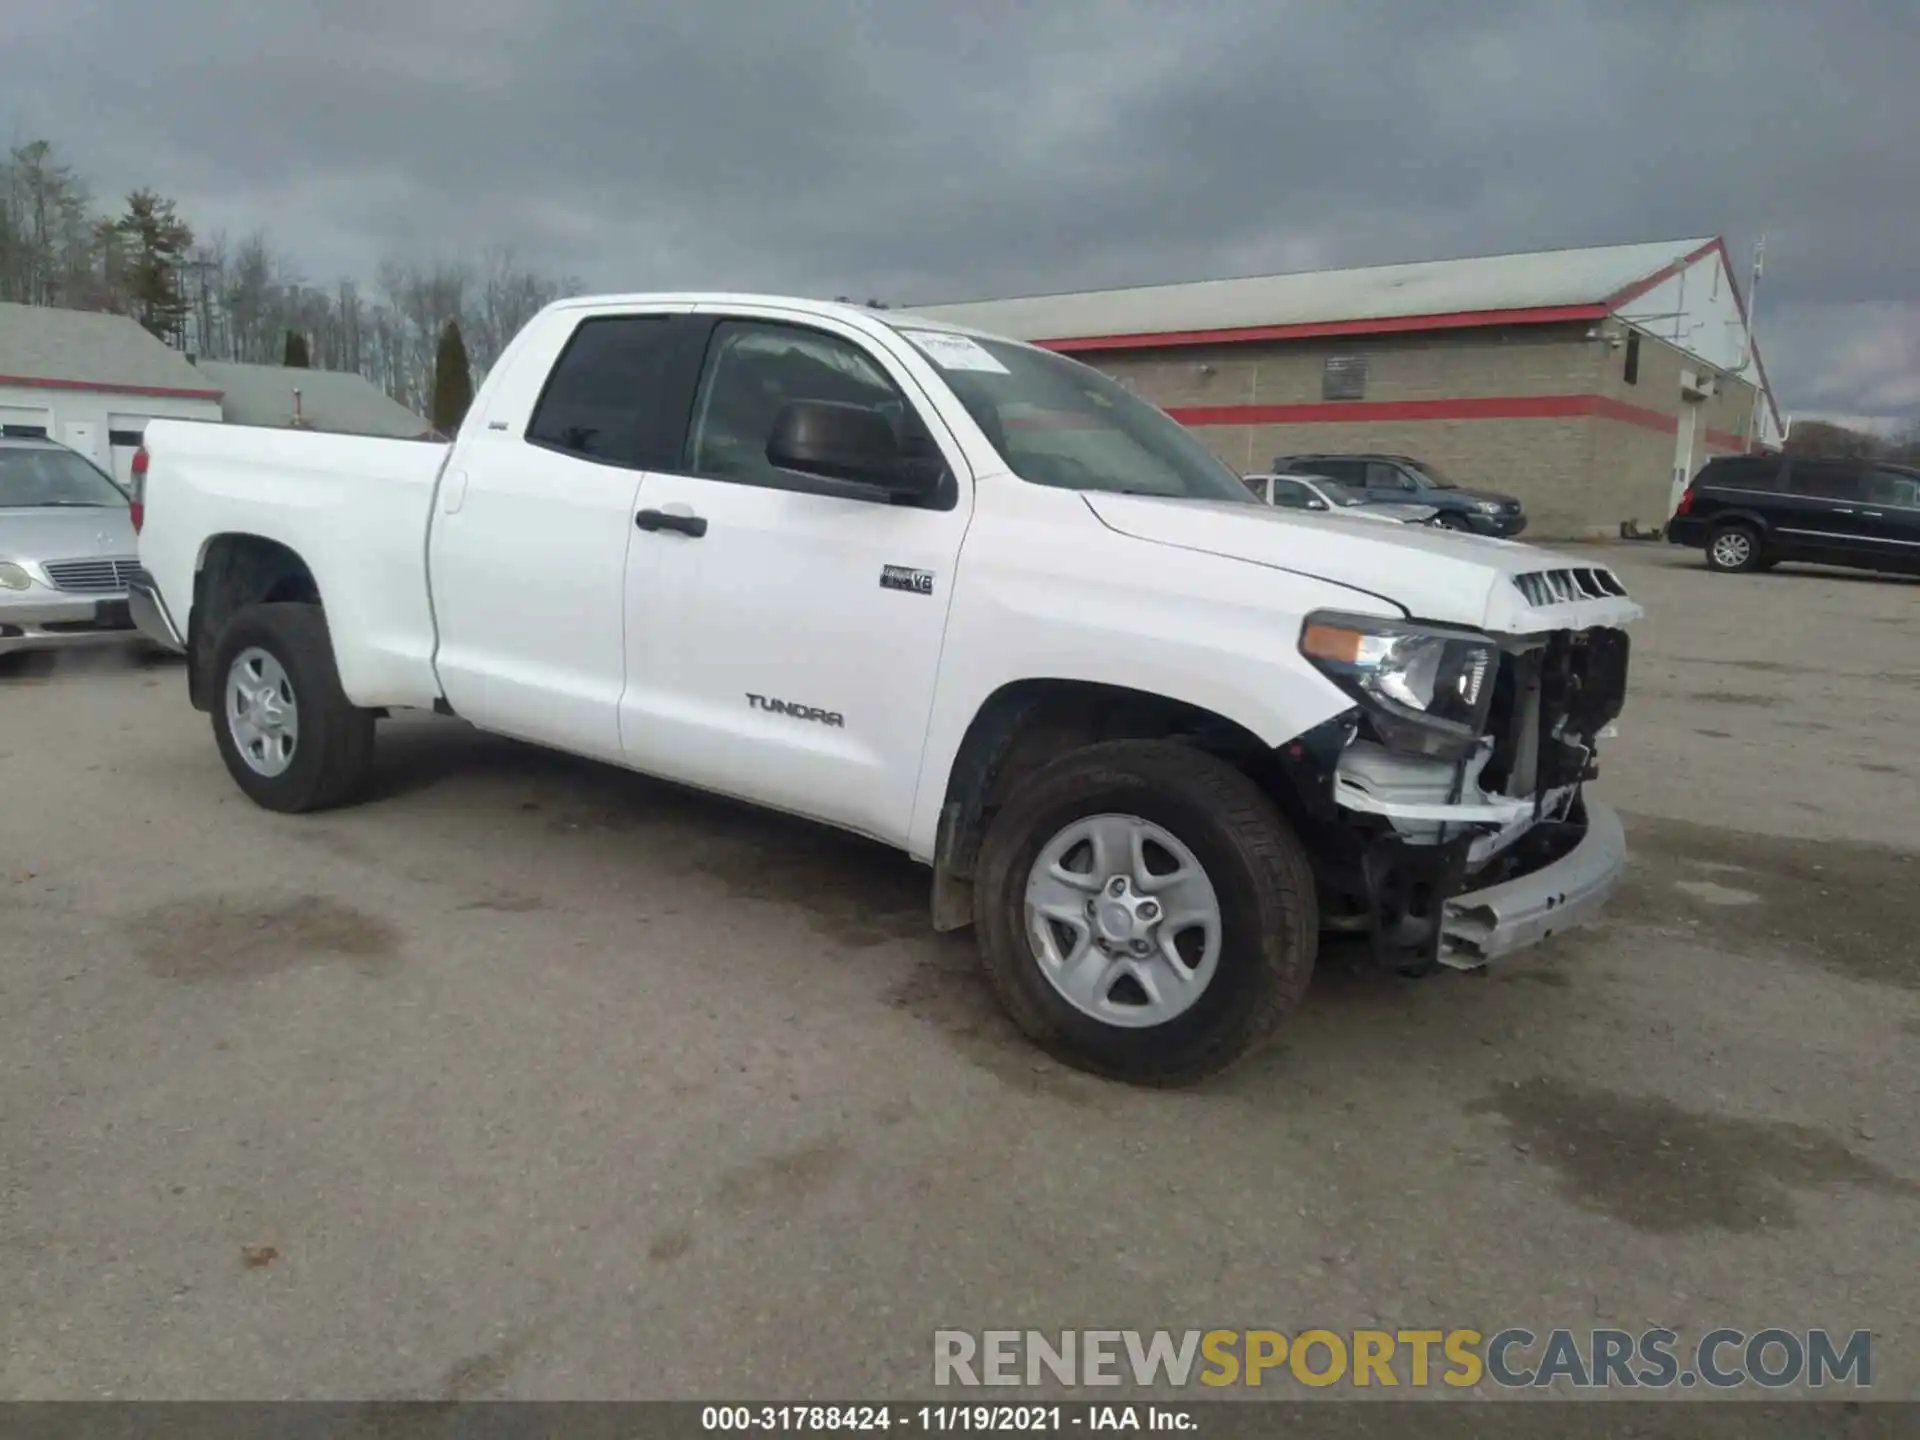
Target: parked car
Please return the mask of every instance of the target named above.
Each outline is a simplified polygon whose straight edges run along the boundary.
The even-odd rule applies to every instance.
[[[1328,476],[1372,502],[1396,502],[1430,505],[1438,512],[1437,523],[1443,527],[1503,538],[1521,535],[1527,523],[1520,500],[1500,493],[1461,487],[1431,463],[1404,456],[1381,454],[1310,454],[1275,458],[1273,471],[1302,472]]]
[[[136,566],[136,537],[129,513],[129,497],[110,477],[77,452],[45,439],[0,438],[0,654],[138,640],[129,611],[127,586]]]
[[[1098,371],[1051,351],[901,314],[797,299],[677,295],[562,300],[538,313],[491,368],[451,446],[158,420],[147,428],[136,613],[152,633],[188,650],[188,688],[235,783],[265,809],[308,812],[351,800],[369,776],[378,716],[406,706],[841,827],[895,846],[930,867],[933,927],[974,927],[989,983],[1026,1034],[1066,1061],[1130,1081],[1172,1084],[1220,1069],[1272,1028],[1305,991],[1323,921],[1369,934],[1383,963],[1473,968],[1592,917],[1623,873],[1620,820],[1586,793],[1596,743],[1625,701],[1628,624],[1642,612],[1605,568],[1525,547],[1494,548],[1410,525],[1305,526],[1266,507],[1190,432]]]
[[[1303,474],[1255,474],[1243,477],[1250,491],[1265,504],[1287,509],[1332,513],[1358,518],[1402,523],[1433,524],[1441,513],[1432,506],[1387,502],[1373,502],[1328,477]]]
[[[1782,561],[1803,561],[1890,572],[1920,573],[1920,468],[1859,459],[1827,459],[1778,454],[1719,456],[1704,465],[1683,493],[1666,530],[1670,543],[1704,549],[1709,569],[1734,572],[1766,569]]]

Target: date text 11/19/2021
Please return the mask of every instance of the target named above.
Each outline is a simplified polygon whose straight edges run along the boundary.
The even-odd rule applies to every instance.
[[[709,1432],[783,1432],[838,1433],[874,1432],[977,1433],[1058,1432],[1065,1430],[1191,1432],[1198,1427],[1189,1407],[1142,1404],[1016,1405],[998,1404],[888,1405],[884,1404],[804,1405],[703,1406],[700,1429]]]

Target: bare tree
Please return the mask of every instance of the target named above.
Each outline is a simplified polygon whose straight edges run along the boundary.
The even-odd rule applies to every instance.
[[[0,158],[0,299],[137,314],[162,330],[167,341],[204,358],[271,364],[282,361],[288,332],[304,335],[314,367],[359,373],[403,403],[423,413],[430,403],[435,351],[449,322],[466,337],[475,379],[483,378],[521,327],[544,306],[581,288],[577,279],[556,280],[524,265],[507,246],[489,246],[475,264],[462,255],[390,258],[381,264],[371,293],[345,278],[332,286],[311,285],[262,230],[235,241],[219,231],[169,252],[156,225],[116,223],[96,215],[84,183],[47,141],[34,141]]]

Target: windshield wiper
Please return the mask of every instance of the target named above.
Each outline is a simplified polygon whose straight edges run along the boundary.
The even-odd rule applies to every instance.
[[[70,500],[50,500],[20,508],[115,508],[107,502],[93,502]]]

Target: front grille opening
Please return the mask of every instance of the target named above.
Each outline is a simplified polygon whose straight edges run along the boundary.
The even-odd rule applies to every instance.
[[[47,562],[44,567],[55,589],[70,593],[113,593],[127,588],[137,568],[137,561],[130,559],[70,559]]]

